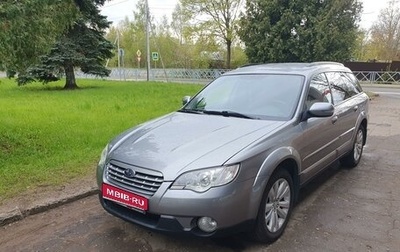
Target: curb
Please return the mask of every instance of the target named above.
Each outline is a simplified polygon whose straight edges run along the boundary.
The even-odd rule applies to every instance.
[[[48,210],[53,209],[66,204],[97,194],[99,190],[96,186],[87,190],[58,199],[44,203],[31,206],[24,209],[17,207],[12,210],[5,213],[0,213],[0,227],[11,223],[17,221],[21,220],[31,215],[32,215],[44,212]]]
[[[380,88],[378,87],[383,88],[399,88],[400,86],[400,84],[381,84],[366,82],[360,82],[361,86],[361,87],[365,87]]]

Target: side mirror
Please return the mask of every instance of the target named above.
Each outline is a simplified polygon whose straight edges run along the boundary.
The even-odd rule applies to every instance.
[[[331,117],[334,113],[334,108],[332,104],[327,102],[317,102],[313,104],[308,111],[307,110],[304,117],[303,115],[303,119],[304,121],[308,119],[308,118],[317,117]]]
[[[189,96],[184,96],[182,100],[182,105],[186,105],[191,99],[191,97]]]

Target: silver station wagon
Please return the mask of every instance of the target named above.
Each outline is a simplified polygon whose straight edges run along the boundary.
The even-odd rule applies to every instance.
[[[312,63],[282,63],[245,66],[224,74],[206,86],[193,98],[185,97],[180,110],[137,126],[123,133],[111,141],[102,152],[97,171],[101,205],[111,214],[133,223],[158,231],[174,233],[187,233],[202,237],[219,236],[244,231],[257,241],[272,242],[281,236],[287,224],[301,187],[316,175],[335,161],[340,160],[343,166],[354,167],[360,162],[367,135],[368,111],[369,98],[362,90],[352,72],[341,64],[332,62],[316,62]]]

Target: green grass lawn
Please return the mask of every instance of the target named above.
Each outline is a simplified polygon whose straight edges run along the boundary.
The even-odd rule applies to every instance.
[[[13,80],[0,79],[0,202],[27,190],[42,186],[60,185],[81,176],[95,175],[95,168],[101,151],[108,141],[124,130],[140,123],[180,108],[182,96],[195,94],[202,86],[198,85],[146,82],[127,82],[96,80],[78,80],[79,90],[69,91],[62,90],[63,82],[44,85],[40,83],[30,84],[19,88]]]

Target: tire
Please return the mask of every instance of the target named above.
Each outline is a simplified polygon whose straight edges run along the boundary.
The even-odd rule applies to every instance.
[[[292,178],[286,169],[280,169],[273,174],[268,182],[263,195],[256,221],[255,227],[251,235],[254,240],[266,243],[271,243],[278,239],[283,234],[291,214],[294,203],[294,187]]]
[[[351,168],[356,167],[359,163],[361,159],[362,156],[365,139],[365,129],[363,125],[360,125],[360,126],[357,131],[353,144],[352,150],[341,159],[341,164],[346,167]]]

